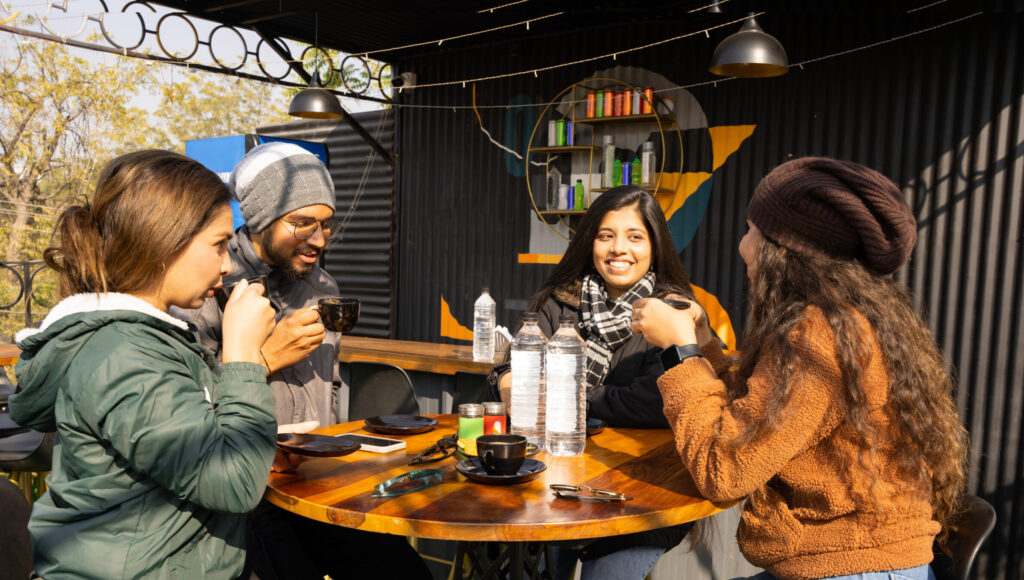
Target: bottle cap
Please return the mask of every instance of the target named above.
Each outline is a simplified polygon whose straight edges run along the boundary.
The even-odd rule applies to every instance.
[[[534,323],[538,322],[539,318],[538,313],[534,312],[526,312],[522,314],[521,319],[523,323]]]
[[[459,404],[459,417],[482,417],[484,413],[484,405],[472,403]]]
[[[642,145],[642,150],[653,150],[654,147],[654,143],[650,141],[645,141]]]
[[[570,314],[561,314],[559,317],[559,325],[570,324],[575,324],[575,317]]]
[[[613,144],[614,142],[614,136],[609,134],[605,134],[604,136],[603,134],[603,142],[606,144]]]
[[[483,402],[484,411],[486,415],[501,415],[505,414],[505,404],[499,401],[497,402]]]

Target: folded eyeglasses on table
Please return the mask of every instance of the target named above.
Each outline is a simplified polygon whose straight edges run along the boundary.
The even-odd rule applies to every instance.
[[[575,499],[583,499],[601,501],[621,501],[632,500],[633,498],[618,492],[597,489],[584,485],[558,484],[550,484],[549,489],[553,490],[556,496],[564,498]]]
[[[408,465],[415,465],[439,461],[447,458],[453,455],[457,449],[457,434],[452,434],[441,439],[418,454]]]

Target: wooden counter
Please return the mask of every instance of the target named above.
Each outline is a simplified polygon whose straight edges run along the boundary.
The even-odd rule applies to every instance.
[[[404,369],[450,375],[458,371],[485,373],[489,372],[494,363],[473,361],[472,346],[382,339],[350,336],[343,336],[340,341],[339,360],[344,363],[360,361],[391,363]]]
[[[4,343],[0,345],[0,366],[8,366],[16,364],[21,352],[14,344],[8,344]]]

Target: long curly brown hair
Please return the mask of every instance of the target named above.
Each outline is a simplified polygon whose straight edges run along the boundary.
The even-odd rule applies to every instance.
[[[878,435],[868,422],[869,408],[860,370],[865,366],[872,351],[870,341],[864,340],[862,323],[858,323],[858,313],[869,321],[884,357],[889,381],[889,403],[893,428],[900,434],[900,444],[895,446],[896,464],[901,476],[930,488],[934,517],[943,525],[943,538],[958,505],[965,481],[967,434],[959,422],[953,396],[953,384],[941,354],[922,318],[916,313],[909,293],[902,284],[873,272],[855,260],[793,252],[764,237],[756,249],[751,277],[749,317],[745,327],[738,379],[730,385],[729,400],[745,395],[745,383],[762,357],[779,371],[777,387],[762,418],[731,443],[742,446],[773,430],[785,411],[797,380],[800,354],[791,341],[793,332],[799,333],[808,306],[820,308],[834,336],[845,396],[844,425],[862,449],[861,460],[873,473],[872,490],[880,475],[871,458],[872,442]]]

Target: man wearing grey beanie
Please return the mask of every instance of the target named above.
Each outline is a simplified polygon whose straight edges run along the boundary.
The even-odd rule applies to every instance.
[[[337,389],[341,384],[338,368],[339,333],[325,330],[316,309],[319,299],[339,296],[337,283],[316,265],[332,234],[337,232],[334,185],[325,166],[316,156],[294,143],[268,142],[251,149],[234,168],[228,183],[238,201],[245,223],[228,243],[233,273],[223,281],[226,288],[243,279],[264,279],[265,293],[277,313],[277,325],[259,352],[274,393],[279,431],[304,431],[338,422]],[[383,572],[385,577],[430,578],[429,570],[403,537],[369,533],[317,522],[282,510],[264,500],[248,517],[246,569],[266,580],[277,578],[341,578],[353,573],[353,562],[366,562],[376,574]],[[222,307],[211,297],[192,317],[204,346],[219,355]]]

